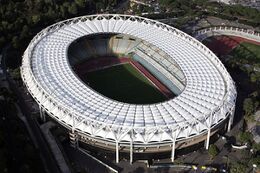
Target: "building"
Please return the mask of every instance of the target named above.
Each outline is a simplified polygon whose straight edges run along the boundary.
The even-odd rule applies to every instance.
[[[232,0],[210,0],[213,1],[226,4],[229,5],[230,4]]]
[[[223,3],[229,5],[241,5],[247,7],[255,8],[259,10],[260,10],[260,0],[212,0],[210,1],[215,1],[221,3]]]
[[[156,153],[170,151],[172,161],[174,161],[175,149],[183,148],[204,141],[206,149],[208,149],[211,136],[225,126],[230,130],[232,123],[235,109],[236,93],[234,82],[219,59],[206,47],[197,40],[177,29],[156,21],[136,16],[112,14],[104,14],[79,17],[63,21],[47,27],[35,36],[24,53],[21,69],[22,78],[29,92],[39,105],[43,118],[46,114],[69,130],[72,144],[77,145],[79,141],[96,147],[115,151],[115,161],[119,161],[120,153],[129,153],[130,162],[133,162],[133,153]],[[70,67],[93,53],[104,55],[109,51],[118,54],[134,54],[136,59],[150,71],[174,92],[178,96],[163,102],[152,104],[132,104],[115,101],[92,90],[88,85],[83,83]],[[91,44],[95,51],[77,44],[71,51],[70,46],[81,38],[88,36],[95,36],[102,34],[102,39],[109,39],[109,41],[100,41],[94,38],[95,43]],[[115,35],[114,41],[111,41],[111,35]],[[71,55],[75,58],[70,59]]]

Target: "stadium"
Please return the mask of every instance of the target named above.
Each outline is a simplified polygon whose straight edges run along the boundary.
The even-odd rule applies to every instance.
[[[48,115],[68,130],[70,135],[71,143],[77,146],[79,142],[107,150],[115,151],[115,160],[119,163],[120,153],[129,153],[130,162],[132,162],[134,153],[150,153],[171,152],[171,158],[174,162],[175,149],[181,149],[205,141],[205,146],[208,150],[211,136],[224,127],[230,130],[234,116],[236,96],[236,90],[233,80],[217,56],[201,43],[194,38],[177,29],[157,21],[135,16],[114,14],[103,14],[78,17],[57,23],[44,29],[34,37],[24,53],[21,69],[21,76],[29,92],[39,105],[41,116]]]

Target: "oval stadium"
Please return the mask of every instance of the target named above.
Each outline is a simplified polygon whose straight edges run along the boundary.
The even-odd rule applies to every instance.
[[[145,154],[170,152],[172,161],[174,162],[175,150],[187,147],[205,141],[205,146],[208,150],[211,136],[219,130],[224,129],[230,130],[234,116],[236,97],[236,89],[233,80],[217,56],[201,43],[194,38],[177,29],[157,21],[135,16],[114,14],[104,14],[79,17],[59,22],[44,29],[34,37],[24,53],[21,69],[21,73],[23,81],[31,95],[39,105],[42,118],[48,115],[68,130],[72,144],[76,146],[80,143],[86,144],[98,149],[103,149],[115,152],[115,161],[119,162],[121,153],[129,153],[130,162],[132,163],[134,154],[140,153]]]

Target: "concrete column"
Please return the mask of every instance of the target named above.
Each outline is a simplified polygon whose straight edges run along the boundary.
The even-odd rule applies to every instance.
[[[43,122],[47,121],[46,120],[45,113],[42,107],[40,106],[39,105],[40,117]]]
[[[171,157],[171,161],[174,162],[175,152],[175,142],[176,144],[175,138],[172,143],[172,148]]]
[[[39,106],[40,117],[42,121],[42,109],[40,105]]]
[[[76,148],[80,147],[79,146],[79,144],[78,139],[79,141],[78,137],[79,138],[77,134],[76,134],[75,138],[76,136],[75,141],[76,139],[75,143],[76,141]]]
[[[119,163],[119,145],[117,140],[116,143],[116,163]]]
[[[131,139],[130,144],[130,164],[134,163],[133,162],[133,141]]]
[[[70,145],[75,148],[78,148],[78,135],[72,131],[69,133],[70,143]]]
[[[72,123],[72,127],[71,130],[73,134],[75,130],[75,116],[73,114],[72,118],[73,122]]]
[[[175,154],[175,148],[177,135],[177,131],[176,131],[172,133],[173,138],[172,141],[172,148],[171,157],[171,161],[174,162]]]
[[[46,122],[46,114],[44,110],[43,111],[43,122]]]
[[[233,108],[230,115],[228,125],[227,132],[230,132],[233,122],[234,117],[235,109]]]
[[[211,135],[211,129],[212,119],[213,111],[212,109],[209,119],[209,125],[208,129],[207,138],[205,142],[205,149],[208,150],[210,141],[210,135],[211,137],[210,133]]]
[[[228,123],[227,132],[230,132],[232,124],[232,120],[231,115],[230,115]]]
[[[208,131],[207,138],[205,142],[205,147],[207,151],[209,147],[210,138],[210,135],[211,131],[209,127]]]
[[[78,148],[78,136],[75,132],[75,118],[73,115],[72,120],[73,118],[73,122],[70,134],[71,145],[75,148]]]
[[[131,138],[130,145],[130,164],[134,163],[133,162],[133,132],[131,129],[130,138]]]

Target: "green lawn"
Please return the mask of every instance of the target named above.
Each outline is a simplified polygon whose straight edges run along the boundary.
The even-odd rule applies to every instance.
[[[239,58],[241,61],[242,59],[246,62],[245,63],[253,64],[251,63],[260,63],[260,46],[255,44],[244,42],[246,43],[242,43],[234,49],[232,50],[231,55],[235,57],[235,58]]]
[[[125,65],[120,65],[93,72],[87,73],[85,77],[85,82],[91,87],[98,92],[106,96],[115,100],[127,103],[144,104],[148,104],[160,102],[165,101],[166,97],[148,80],[138,71],[130,64],[123,64]]]

